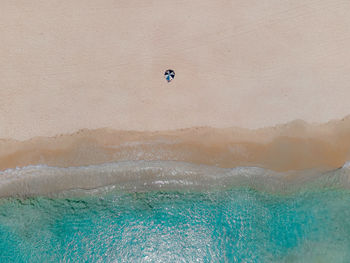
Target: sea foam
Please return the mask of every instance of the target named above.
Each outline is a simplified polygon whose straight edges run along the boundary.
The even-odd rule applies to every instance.
[[[288,192],[300,190],[306,187],[329,188],[348,188],[350,175],[349,163],[338,169],[326,172],[321,172],[314,170],[301,171],[277,172],[257,167],[246,167],[226,168],[173,161],[123,161],[119,162],[77,167],[52,167],[44,165],[37,165],[5,170],[0,173],[0,197],[47,195],[71,192],[87,192],[101,188],[108,189],[112,187],[127,191],[177,190],[189,190],[218,189],[243,186],[259,190],[277,192]]]

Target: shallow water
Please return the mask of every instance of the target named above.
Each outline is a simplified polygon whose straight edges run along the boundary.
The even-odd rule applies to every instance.
[[[78,198],[53,199],[40,197],[27,199],[8,199],[0,204],[0,262],[158,262],[347,262],[350,257],[350,191],[333,190],[281,196],[268,194],[244,188],[223,191],[203,192],[163,192],[125,193],[114,191],[103,195]]]
[[[104,187],[99,190],[72,191],[53,197],[36,196],[28,197],[12,197],[0,199],[0,262],[350,262],[350,191],[344,182],[349,169],[346,167],[314,177],[308,181],[298,184],[294,181],[281,183],[278,177],[271,180],[261,176],[268,171],[256,168],[245,168],[225,170],[215,168],[186,166],[187,171],[177,169],[178,175],[171,169],[156,175],[159,167],[146,175],[147,180],[140,175],[129,174],[131,182],[137,178],[143,182],[132,192],[130,187]],[[187,182],[183,188],[175,189],[185,174],[191,183],[198,182],[197,188]],[[226,176],[216,174],[206,181],[201,176],[211,177],[202,173],[204,169],[212,174],[219,171]],[[140,188],[145,182],[149,183],[154,188]],[[158,185],[172,185],[172,187],[160,190]],[[217,187],[225,182],[225,187]],[[219,183],[207,186],[215,181]]]

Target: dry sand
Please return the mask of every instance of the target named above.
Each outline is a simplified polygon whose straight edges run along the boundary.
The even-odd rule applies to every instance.
[[[73,133],[80,129],[96,129],[105,127],[118,130],[156,131],[203,126],[219,128],[232,127],[259,128],[300,119],[310,122],[323,122],[344,117],[350,113],[350,14],[350,2],[346,0],[298,0],[294,1],[280,0],[234,0],[151,1],[119,0],[56,0],[2,0],[0,7],[0,138],[29,139],[36,136],[53,136],[63,133]],[[169,68],[175,69],[176,79],[168,85],[162,74]]]
[[[0,6],[0,139],[0,169],[36,164],[46,164],[58,166],[76,166],[121,160],[156,159],[186,161],[228,167],[240,165],[256,165],[280,171],[295,169],[340,167],[350,156],[350,118],[340,119],[350,113],[350,2],[346,0],[298,0],[294,1],[280,0],[234,0],[151,1],[118,0],[56,0],[2,0]],[[176,79],[168,84],[162,75],[167,68],[175,69]],[[295,119],[326,124],[309,124]]]

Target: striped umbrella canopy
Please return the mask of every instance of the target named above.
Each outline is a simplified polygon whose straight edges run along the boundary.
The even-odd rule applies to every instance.
[[[175,72],[173,70],[169,69],[165,71],[164,75],[167,81],[169,82],[173,80],[175,76]]]

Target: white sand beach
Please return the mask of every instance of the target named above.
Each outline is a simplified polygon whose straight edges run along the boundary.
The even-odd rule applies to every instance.
[[[326,122],[332,119],[340,119],[350,113],[350,49],[350,2],[341,0],[271,1],[245,0],[143,1],[105,0],[43,1],[3,0],[0,5],[0,138],[26,140],[36,136],[52,136],[75,132],[80,129],[94,129],[106,127],[117,130],[155,131],[204,126],[219,128],[232,127],[259,128],[300,119],[310,122]],[[168,84],[162,74],[169,68],[176,72],[175,79]]]
[[[307,0],[287,1],[206,0],[182,1],[131,1],[117,0],[32,1],[6,0],[0,2],[0,170],[36,164],[44,164],[61,167],[80,166],[127,160],[172,160],[224,167],[245,166],[257,166],[279,171],[297,170],[317,168],[332,169],[342,166],[350,157],[350,118],[343,118],[350,114],[350,15],[350,2],[338,0],[326,1]],[[176,71],[175,79],[168,83],[163,74],[168,68]]]

